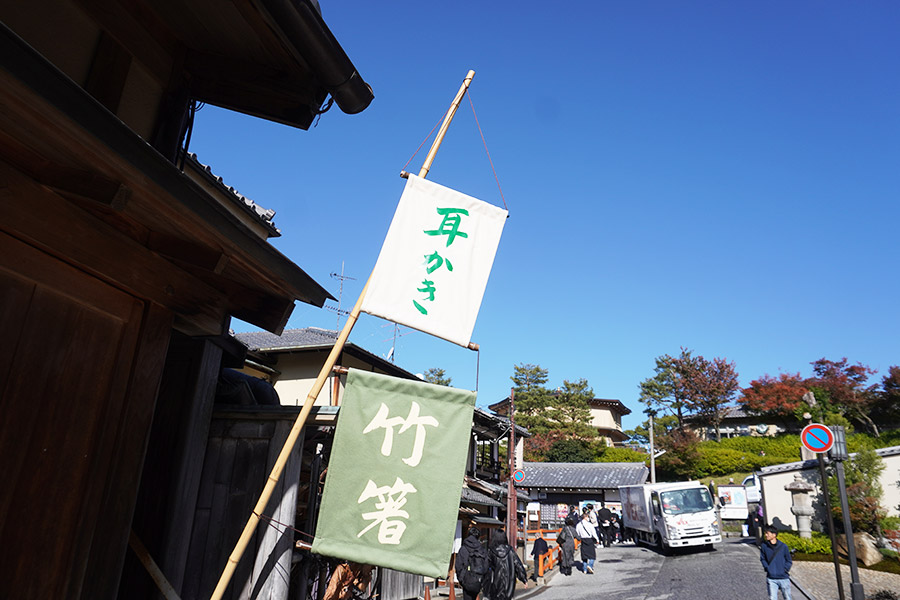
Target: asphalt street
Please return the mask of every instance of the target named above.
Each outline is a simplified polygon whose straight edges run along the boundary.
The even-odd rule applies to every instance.
[[[566,577],[556,572],[548,584],[528,595],[528,600],[574,600],[602,598],[606,600],[717,600],[722,599],[765,600],[767,596],[765,577],[759,562],[757,547],[738,540],[727,540],[716,546],[716,550],[677,550],[668,557],[646,547],[629,544],[615,545],[610,548],[598,548],[598,556],[593,575],[573,571],[572,576]],[[795,592],[795,598],[802,600],[803,596]]]

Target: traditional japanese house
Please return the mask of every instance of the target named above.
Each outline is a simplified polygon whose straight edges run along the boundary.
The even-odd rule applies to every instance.
[[[0,356],[0,474],[0,598],[150,598],[157,592],[142,568],[125,568],[131,531],[157,561],[181,597],[209,597],[212,574],[200,581],[186,568],[198,503],[216,384],[222,364],[240,365],[243,350],[226,335],[232,315],[272,332],[281,332],[297,300],[322,307],[329,293],[265,240],[273,231],[267,217],[185,154],[184,143],[196,102],[206,102],[305,130],[327,105],[328,95],[343,112],[358,113],[372,101],[372,94],[310,0],[37,0],[0,4],[0,328],[6,337]],[[260,592],[268,565],[250,553],[251,572],[235,575],[228,597]],[[228,548],[205,548],[208,574],[221,571]],[[225,521],[246,521],[247,513],[236,509]],[[262,471],[265,460],[247,463]]]

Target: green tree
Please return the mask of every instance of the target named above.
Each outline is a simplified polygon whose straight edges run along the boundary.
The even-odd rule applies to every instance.
[[[597,437],[597,430],[590,424],[591,416],[589,401],[595,397],[592,390],[585,379],[581,379],[575,382],[564,380],[563,385],[556,393],[552,394],[552,407],[549,411],[549,418],[554,421],[558,430],[569,436],[587,440]]]
[[[691,368],[686,370],[683,375],[688,389],[688,398],[689,406],[698,416],[699,422],[714,426],[717,441],[721,441],[721,422],[724,415],[724,410],[732,401],[740,388],[735,364],[723,358],[715,358],[710,361],[699,355],[692,361]]]
[[[677,418],[672,415],[663,415],[654,417],[654,444],[657,448],[661,439],[678,428]],[[633,441],[644,446],[649,445],[649,419],[633,429],[623,432]]]
[[[648,454],[628,448],[608,447],[603,450],[595,460],[599,462],[648,462],[649,458]]]
[[[574,382],[567,381],[555,392],[547,388],[548,371],[537,365],[521,364],[514,366],[514,374],[510,377],[513,383],[515,422],[529,430],[533,437],[525,439],[525,453],[527,461],[548,461],[553,445],[563,439],[575,439],[590,442],[597,438],[597,430],[590,425],[591,418],[589,402],[593,397],[593,391],[584,378]]]
[[[879,482],[880,475],[886,469],[883,461],[873,449],[865,448],[858,451],[855,456],[844,462],[845,479],[851,525],[854,531],[865,531],[881,536],[879,521],[886,516],[886,511],[881,505],[883,490]],[[842,527],[843,519],[839,495],[837,478],[833,474],[828,479],[828,489],[832,507],[832,513],[838,524]]]
[[[426,382],[437,385],[450,386],[453,378],[446,376],[444,368],[434,368],[430,368],[426,370],[423,377]]]
[[[890,366],[887,375],[883,376],[880,389],[877,393],[877,399],[873,407],[872,418],[875,422],[896,424],[900,423],[900,366]]]
[[[514,375],[510,378],[513,382],[515,419],[517,425],[525,427],[534,435],[545,434],[554,429],[552,420],[547,417],[546,412],[553,402],[551,393],[545,386],[548,380],[548,370],[537,365],[521,364],[514,366]]]
[[[574,438],[567,438],[559,440],[552,444],[547,454],[547,462],[567,462],[580,463],[593,462],[595,455],[586,441]]]
[[[689,349],[682,347],[680,357],[673,357],[667,354],[656,358],[655,375],[639,383],[640,391],[640,401],[647,406],[647,411],[653,411],[671,414],[677,418],[679,429],[684,430],[684,418],[691,411],[692,391],[688,382],[698,368],[698,362]]]

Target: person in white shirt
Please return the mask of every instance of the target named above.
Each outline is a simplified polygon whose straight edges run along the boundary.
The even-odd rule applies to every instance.
[[[599,541],[596,530],[590,521],[590,511],[586,506],[582,511],[582,519],[576,528],[576,533],[582,542],[580,546],[582,562],[584,567],[584,572],[588,574],[593,574],[593,567],[596,556],[595,546]]]

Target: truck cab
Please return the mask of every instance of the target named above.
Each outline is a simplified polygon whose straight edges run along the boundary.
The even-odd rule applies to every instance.
[[[664,550],[668,548],[703,545],[709,547],[722,541],[714,502],[707,488],[696,481],[664,484],[647,484],[640,486],[620,486],[620,493],[623,500],[623,513],[624,523],[636,541],[657,546]]]

